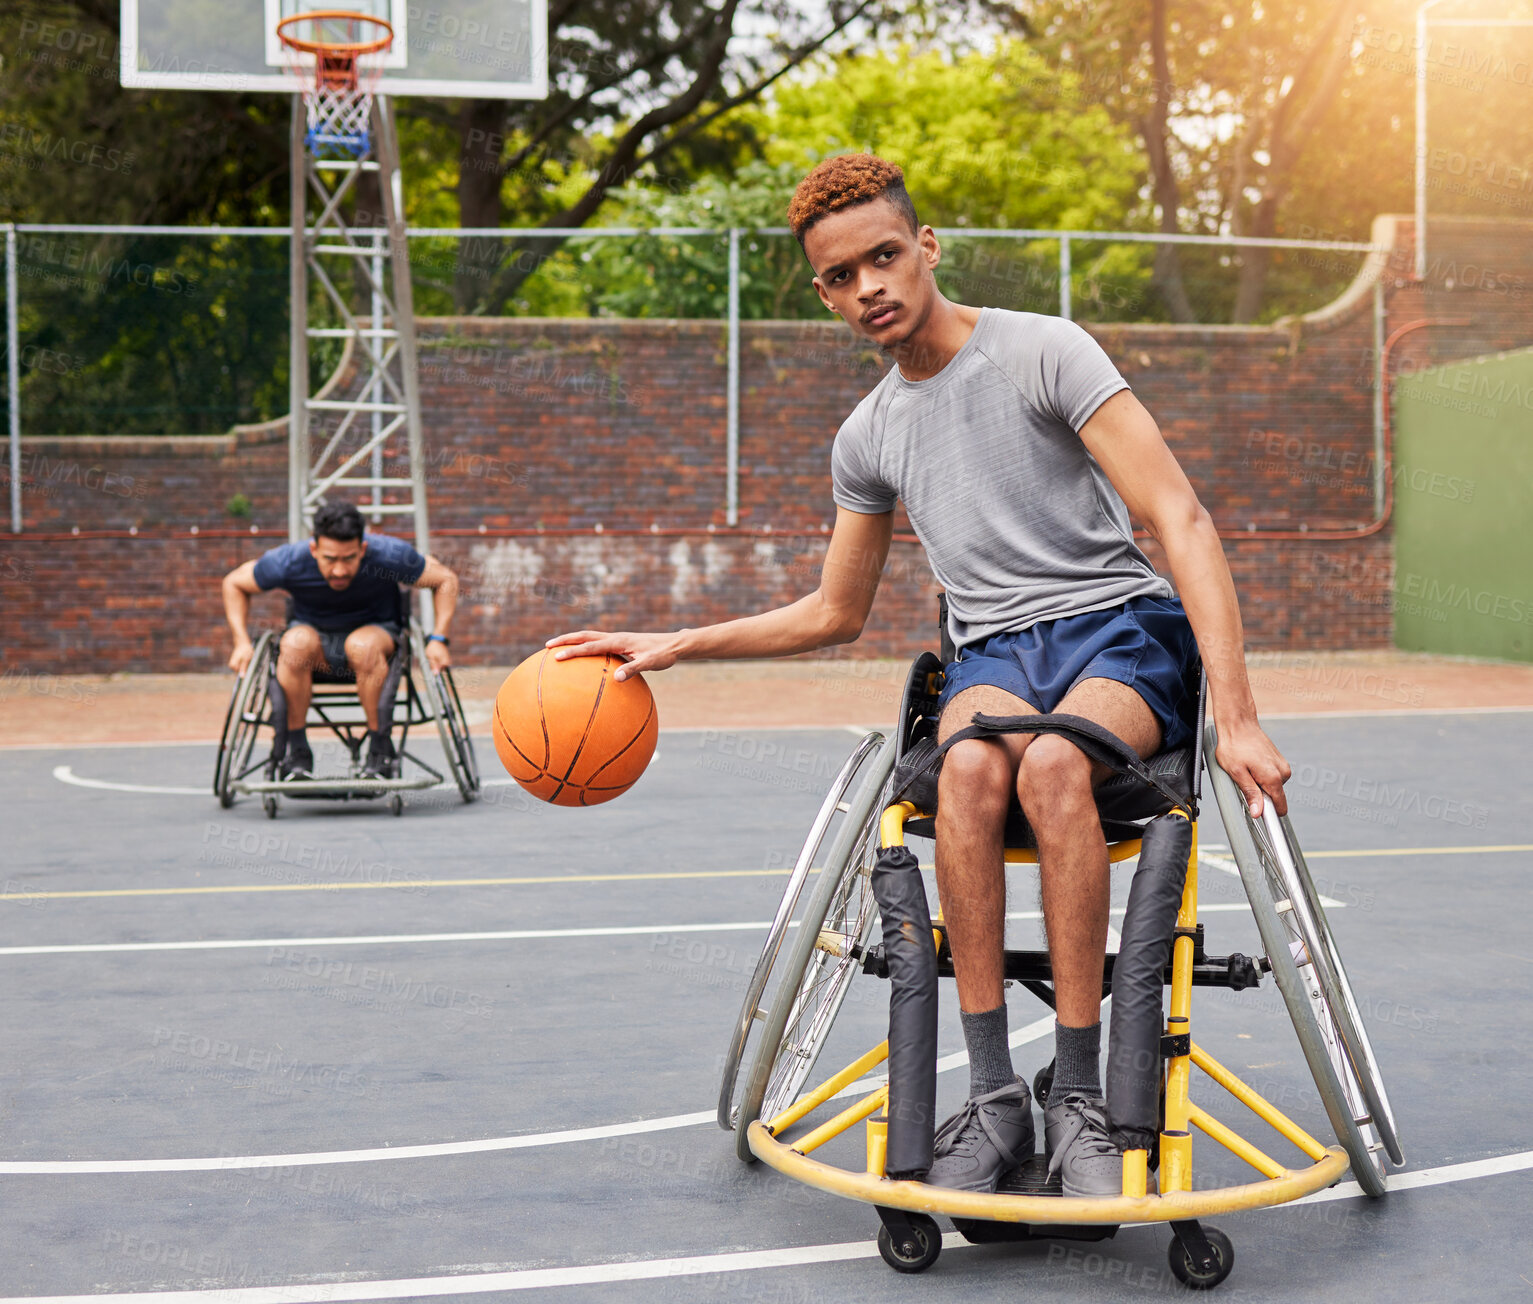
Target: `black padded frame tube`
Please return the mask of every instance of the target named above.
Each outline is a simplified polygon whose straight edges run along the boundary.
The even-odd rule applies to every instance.
[[[1166,967],[1170,957],[1193,839],[1193,823],[1181,812],[1173,812],[1151,821],[1143,831],[1138,865],[1130,887],[1118,953],[1112,969],[1112,1005],[1106,1072],[1107,1111],[1117,1142],[1124,1148],[1150,1148],[1160,1128],[1160,1093],[1162,1077],[1161,1035],[1164,1029],[1163,997]]]
[[[888,1062],[889,1084],[886,1172],[891,1178],[914,1179],[923,1176],[932,1164],[935,1128],[936,1064],[938,1008],[937,955],[925,889],[916,856],[904,846],[882,848],[871,874],[871,887],[881,913],[884,948],[891,982]]]

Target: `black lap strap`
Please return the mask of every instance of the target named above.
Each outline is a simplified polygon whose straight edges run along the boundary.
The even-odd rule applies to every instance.
[[[1130,775],[1161,793],[1175,807],[1186,806],[1186,797],[1176,791],[1148,768],[1133,749],[1105,727],[1086,718],[1066,713],[995,716],[980,713],[973,716],[971,724],[953,734],[935,753],[934,764],[939,763],[946,751],[958,742],[973,738],[995,738],[1005,734],[1051,734],[1064,737],[1091,759],[1118,773]]]

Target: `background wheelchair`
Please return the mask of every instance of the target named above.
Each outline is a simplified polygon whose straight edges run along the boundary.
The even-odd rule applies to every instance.
[[[1291,824],[1265,803],[1262,818],[1253,821],[1241,793],[1215,761],[1215,728],[1204,720],[1199,686],[1199,729],[1192,744],[1144,763],[1161,788],[1120,772],[1099,787],[1098,806],[1114,864],[1149,850],[1148,823],[1168,812],[1192,825],[1174,927],[1149,974],[1151,1031],[1150,1128],[1145,1149],[1125,1149],[1124,1193],[1111,1199],[1063,1198],[1041,1155],[1008,1176],[995,1194],[958,1192],[885,1176],[900,1071],[889,1055],[909,1038],[892,1036],[811,1088],[809,1079],[853,984],[889,978],[900,928],[882,928],[873,872],[908,833],[931,837],[936,786],[909,782],[935,748],[937,698],[950,649],[942,660],[925,652],[911,668],[895,733],[869,732],[843,765],[812,824],[768,933],[726,1053],[718,1107],[719,1126],[734,1131],[741,1160],[759,1159],[807,1184],[877,1206],[880,1253],[899,1272],[920,1272],[936,1260],[943,1239],[933,1214],[945,1214],[967,1240],[1104,1239],[1123,1223],[1170,1222],[1170,1269],[1190,1288],[1211,1288],[1226,1278],[1235,1258],[1229,1237],[1197,1220],[1208,1215],[1283,1203],[1334,1184],[1350,1169],[1368,1196],[1385,1194],[1387,1165],[1405,1162],[1383,1083],[1322,905]],[[1324,1146],[1192,1040],[1191,987],[1255,988],[1268,973],[1276,983],[1339,1146]],[[1205,766],[1266,955],[1209,955],[1197,914],[1197,808]],[[1188,1086],[1194,1064],[1297,1149],[1303,1158],[1294,1168],[1280,1163],[1190,1100]],[[1257,1171],[1261,1180],[1214,1189],[1193,1189],[1191,1131],[1194,1126]],[[1048,953],[1006,950],[1005,976],[1053,1006]],[[811,1154],[866,1119],[865,1171],[819,1162]],[[1037,861],[1025,820],[1014,803],[1006,834],[1007,864]],[[922,946],[937,975],[952,977],[952,963],[939,918]],[[1120,953],[1107,955],[1103,997],[1114,993],[1114,967],[1124,959],[1138,884],[1131,891]],[[852,1103],[812,1130],[799,1125],[824,1104],[850,1096]],[[1032,1084],[1040,1105],[1048,1098],[1052,1064]],[[1113,1044],[1108,1045],[1109,1112],[1113,1112]],[[890,1058],[889,1081],[868,1076]],[[812,873],[817,875],[802,911],[797,908]],[[1121,1002],[1115,998],[1111,1029],[1116,1038]],[[1161,1002],[1165,985],[1171,988],[1168,1016]],[[926,903],[915,875],[921,922]]]
[[[267,817],[276,818],[279,797],[340,800],[387,800],[393,815],[404,812],[403,791],[431,788],[448,777],[408,747],[411,727],[435,723],[451,779],[466,803],[478,796],[481,780],[468,725],[450,667],[436,672],[426,657],[422,631],[411,615],[407,592],[399,590],[397,622],[402,631],[392,658],[379,701],[379,725],[394,741],[401,773],[389,778],[363,778],[361,773],[366,721],[353,678],[316,670],[306,726],[326,729],[343,745],[349,758],[345,773],[299,781],[279,779],[278,768],[287,730],[285,695],[275,675],[282,631],[261,633],[247,668],[236,682],[223,726],[212,789],[225,809],[241,794],[259,795]],[[263,729],[271,732],[270,747],[258,754],[257,739]],[[419,772],[404,774],[406,761]]]

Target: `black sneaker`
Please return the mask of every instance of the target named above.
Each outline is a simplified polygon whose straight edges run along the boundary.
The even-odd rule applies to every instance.
[[[387,779],[396,777],[397,763],[397,754],[389,736],[381,731],[376,733],[368,733],[369,743],[367,755],[361,773],[364,779]]]
[[[965,1102],[963,1108],[940,1127],[935,1137],[935,1161],[924,1179],[930,1185],[968,1191],[994,1192],[1002,1177],[1035,1153],[1035,1129],[1031,1112],[1031,1097],[1027,1086],[1019,1079],[1014,1083]]]
[[[313,779],[314,760],[312,752],[306,743],[295,744],[290,741],[280,765],[280,776],[283,781],[299,781]]]

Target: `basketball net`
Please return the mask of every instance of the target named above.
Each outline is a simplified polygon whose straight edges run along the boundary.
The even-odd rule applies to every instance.
[[[383,56],[393,41],[393,29],[385,19],[353,11],[321,10],[295,14],[276,26],[290,69],[305,81],[306,143],[312,155],[319,158],[341,154],[360,159],[371,151],[371,109],[374,90],[382,70]]]

